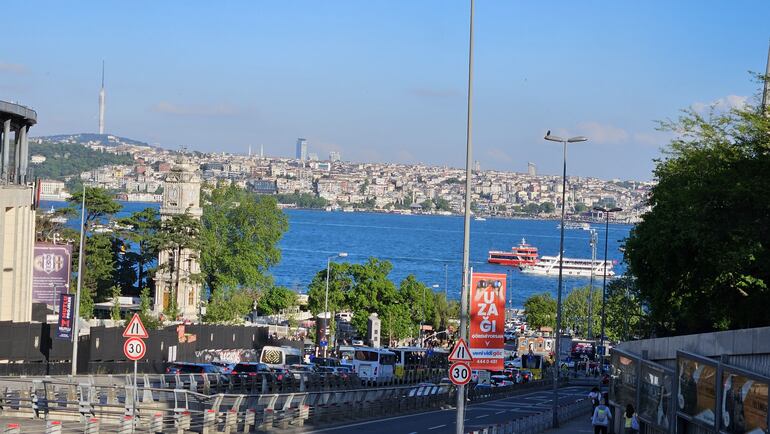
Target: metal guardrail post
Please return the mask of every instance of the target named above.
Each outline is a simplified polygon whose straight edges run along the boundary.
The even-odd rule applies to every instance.
[[[155,412],[152,417],[149,426],[149,431],[154,434],[163,432],[163,413]]]
[[[62,432],[62,426],[61,421],[52,421],[50,420],[46,422],[45,434],[61,434]]]
[[[176,429],[178,434],[184,434],[185,431],[190,429],[191,421],[191,416],[190,412],[186,409],[178,409],[178,408],[174,410],[174,421]]]
[[[244,414],[243,433],[247,433],[251,432],[252,427],[256,424],[256,410],[249,407]]]
[[[232,408],[226,412],[225,419],[224,434],[230,434],[234,433],[237,429],[238,411],[234,408]]]
[[[19,434],[21,433],[21,429],[20,424],[16,423],[8,423],[3,430],[3,434]]]
[[[134,416],[126,415],[121,419],[118,431],[118,434],[132,434],[134,427]]]
[[[203,412],[202,434],[216,434],[217,432],[216,422],[217,416],[217,412],[212,409],[208,409]]]
[[[84,434],[99,434],[100,426],[100,420],[97,418],[92,417],[87,419],[84,431]]]

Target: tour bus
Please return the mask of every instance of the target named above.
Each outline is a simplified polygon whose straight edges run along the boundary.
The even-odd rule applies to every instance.
[[[382,382],[390,380],[394,378],[394,368],[396,356],[394,352],[384,349],[361,346],[340,346],[339,349],[341,365],[350,367],[361,379],[367,381]]]
[[[261,352],[259,362],[263,363],[274,369],[285,369],[292,365],[302,363],[302,354],[301,350],[293,347],[284,346],[280,347],[272,346],[264,346]]]
[[[448,368],[448,352],[443,349],[439,349],[419,347],[400,347],[389,349],[395,353],[395,376],[398,378],[403,378],[406,372],[412,371],[415,372],[420,372],[427,369],[431,369]]]

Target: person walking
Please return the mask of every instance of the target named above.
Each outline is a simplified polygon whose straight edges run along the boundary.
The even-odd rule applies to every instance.
[[[601,400],[601,396],[602,396],[599,388],[594,386],[588,396],[591,401],[592,405],[592,410],[596,410],[594,409],[599,405]]]
[[[624,434],[635,434],[639,433],[639,424],[638,417],[634,409],[633,405],[627,403],[626,409],[624,413]]]
[[[611,418],[611,414],[610,410],[608,406],[608,401],[605,396],[604,402],[597,405],[594,411],[592,418],[592,424],[594,428],[594,434],[607,434],[609,425]]]

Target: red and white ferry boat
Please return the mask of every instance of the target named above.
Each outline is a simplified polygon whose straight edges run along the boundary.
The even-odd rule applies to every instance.
[[[535,265],[538,261],[538,248],[527,244],[525,239],[522,239],[520,245],[511,249],[511,251],[489,251],[488,258],[488,262],[496,264],[514,266],[520,266]]]

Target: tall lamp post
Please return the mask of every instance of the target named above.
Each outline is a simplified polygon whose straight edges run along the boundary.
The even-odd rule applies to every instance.
[[[606,223],[605,226],[605,239],[604,254],[603,275],[602,298],[601,327],[600,345],[601,351],[601,355],[600,353],[602,363],[599,370],[603,370],[603,359],[606,354],[605,343],[606,306],[606,290],[607,268],[608,244],[608,233],[609,217],[610,213],[622,211],[622,208],[617,207],[609,208],[609,209],[601,207],[594,207],[594,210],[604,213]]]
[[[562,191],[562,201],[560,232],[559,266],[557,300],[556,325],[554,332],[555,338],[555,361],[553,367],[553,387],[552,385],[553,396],[552,400],[553,426],[558,428],[557,406],[558,408],[558,383],[560,368],[560,338],[563,280],[563,266],[564,244],[565,222],[566,198],[566,176],[567,154],[567,144],[586,141],[587,137],[577,136],[569,138],[562,138],[557,136],[553,136],[549,130],[543,139],[550,141],[559,142],[563,144],[563,168]]]
[[[349,255],[345,252],[339,252],[338,254],[330,256],[327,259],[326,287],[325,290],[325,301],[324,314],[327,320],[326,326],[324,332],[326,338],[327,336],[327,343],[324,349],[324,357],[327,357],[328,346],[329,346],[328,338],[330,322],[331,322],[330,313],[328,310],[328,304],[329,282],[330,267],[331,259],[338,257],[346,257]]]

